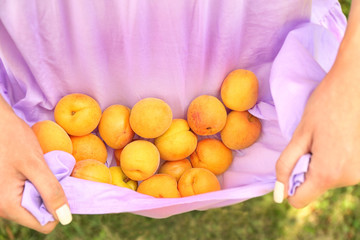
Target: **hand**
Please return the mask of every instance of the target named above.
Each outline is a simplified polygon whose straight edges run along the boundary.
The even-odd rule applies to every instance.
[[[288,186],[288,181],[293,168],[297,161],[303,154],[311,152],[312,154],[310,165],[305,177],[305,181],[296,191],[295,195],[288,199],[289,203],[296,208],[300,208],[304,207],[321,195],[327,190],[333,188],[353,185],[360,182],[360,121],[360,104],[359,99],[360,86],[348,84],[349,81],[342,79],[349,78],[357,78],[350,82],[360,82],[360,72],[357,74],[351,74],[344,65],[344,68],[337,67],[331,71],[319,85],[312,94],[306,106],[302,119],[295,132],[291,141],[281,155],[276,166],[277,180],[285,185],[284,197],[287,198]]]
[[[358,62],[360,55],[360,49],[358,45],[360,38],[360,1],[353,1],[351,8],[347,29],[339,50],[335,63],[330,71],[310,96],[304,111],[303,116],[290,142],[281,155],[276,165],[277,182],[274,191],[274,201],[280,202],[287,197],[289,177],[296,163],[303,154],[312,153],[308,171],[305,176],[305,182],[296,189],[295,195],[288,198],[289,203],[296,208],[302,208],[317,198],[329,189],[334,188],[353,185],[360,182],[360,83],[360,73]]]
[[[64,224],[70,223],[72,218],[64,192],[60,184],[50,170],[45,162],[42,151],[34,133],[28,125],[15,114],[0,95],[0,157],[0,191],[2,194],[2,198],[0,202],[0,217],[6,218],[24,226],[28,227],[43,233],[50,233],[55,227],[59,220]],[[27,179],[32,182],[40,194],[48,211],[53,215],[56,220],[45,225],[41,226],[37,219],[21,206],[21,202],[25,181]]]

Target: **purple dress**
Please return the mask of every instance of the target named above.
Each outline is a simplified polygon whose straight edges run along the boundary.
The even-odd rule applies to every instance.
[[[102,183],[95,183],[69,177],[74,163],[72,156],[64,152],[56,151],[46,154],[45,159],[63,187],[70,204],[71,211],[76,214],[98,214],[126,212],[157,218],[161,218],[193,210],[202,210],[234,204],[272,191],[275,180],[275,163],[291,136],[300,119],[308,97],[332,66],[346,26],[346,19],[337,0],[324,0],[266,1],[262,0],[178,1],[152,0],[148,1],[82,0],[49,0],[45,1],[25,0],[20,1],[0,0],[0,93],[13,108],[18,115],[30,125],[40,120],[54,119],[52,112],[57,101],[66,94],[77,92],[88,94],[97,100],[103,110],[114,103],[131,107],[139,100],[146,97],[157,97],[166,101],[171,107],[175,118],[185,118],[188,105],[197,95],[208,94],[219,97],[219,89],[224,78],[232,70],[242,68],[251,70],[258,76],[260,91],[258,103],[249,111],[262,120],[263,132],[258,142],[246,149],[234,152],[235,157],[230,169],[218,177],[222,187],[221,191],[177,199],[158,199],[129,190]],[[31,183],[27,181],[22,203],[42,224],[52,219]],[[291,194],[302,181],[310,156],[306,154],[299,162],[291,180]],[[112,152],[109,148],[108,166],[112,164]]]

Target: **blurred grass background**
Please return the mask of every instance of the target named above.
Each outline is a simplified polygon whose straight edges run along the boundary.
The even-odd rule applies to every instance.
[[[339,0],[340,3],[343,11],[346,16],[348,16],[350,8],[351,2],[351,0]]]
[[[0,240],[11,240],[15,239],[34,240],[44,239],[49,240],[60,240],[64,239],[79,240],[91,239],[96,240],[135,239],[139,240],[164,239],[257,239],[261,240],[276,239],[282,240],[297,239],[315,239],[319,240],[342,239],[360,239],[357,233],[360,232],[360,218],[359,203],[360,189],[356,186],[332,190],[323,195],[319,200],[300,210],[293,209],[287,203],[279,205],[273,203],[271,194],[231,206],[204,211],[195,211],[182,214],[163,219],[153,219],[127,213],[104,215],[75,215],[72,223],[68,226],[58,226],[50,235],[44,235],[5,220],[0,219]],[[348,16],[351,0],[341,0],[340,2],[344,13]]]

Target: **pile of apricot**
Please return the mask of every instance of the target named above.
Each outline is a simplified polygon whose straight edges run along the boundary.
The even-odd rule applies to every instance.
[[[188,107],[186,119],[173,119],[172,109],[164,100],[157,98],[143,98],[130,108],[119,104],[109,106],[102,112],[99,103],[88,95],[77,93],[67,95],[60,99],[54,110],[54,121],[46,120],[35,123],[32,128],[44,153],[56,150],[61,150],[72,154],[76,161],[72,174],[73,177],[125,187],[150,196],[167,198],[184,197],[219,190],[221,189],[217,176],[222,174],[231,166],[233,159],[233,150],[239,150],[249,147],[257,141],[261,133],[261,121],[247,111],[256,104],[258,96],[258,81],[254,73],[248,70],[238,69],[227,75],[223,82],[220,90],[221,99],[210,95],[201,95],[192,100]],[[116,166],[107,167],[106,162],[110,163],[108,153],[109,148],[113,149]]]

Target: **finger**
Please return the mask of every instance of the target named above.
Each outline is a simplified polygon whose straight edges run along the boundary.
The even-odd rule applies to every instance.
[[[18,205],[11,207],[11,214],[8,214],[6,218],[19,224],[25,227],[30,228],[42,233],[47,234],[51,232],[56,226],[58,222],[57,221],[53,221],[48,223],[43,226],[42,226],[36,218],[24,208]]]
[[[309,169],[305,176],[305,181],[297,188],[295,193],[294,195],[289,197],[288,201],[293,207],[298,208],[303,208],[315,200],[325,192],[328,188],[328,186],[326,182],[325,177],[322,177],[321,173],[317,173],[315,169],[314,170],[313,165],[310,164]]]
[[[282,203],[283,199],[287,197],[288,187],[289,189],[288,182],[295,165],[302,155],[309,153],[310,150],[311,138],[309,134],[303,134],[297,129],[293,136],[293,137],[287,146],[281,154],[276,164],[276,176],[277,180],[275,184],[274,191],[274,201],[277,203]]]
[[[0,205],[0,218],[4,218],[15,222],[23,226],[33,229],[37,231],[45,234],[49,233],[54,229],[58,222],[59,221],[53,221],[46,224],[43,227],[36,218],[27,210],[21,205],[22,197],[24,190],[24,180],[16,177],[8,181],[2,181],[2,189],[3,193],[6,193],[6,197],[2,198]],[[17,176],[23,179],[23,175],[16,175],[16,170],[11,168],[6,171],[9,173],[9,176]],[[4,172],[1,173],[4,174]]]
[[[33,183],[36,188],[40,194],[43,201],[47,210],[63,225],[67,225],[72,221],[72,217],[68,203],[65,194],[61,185],[49,168],[42,157],[39,157],[34,160],[33,159],[32,164],[28,164],[27,168],[23,172],[26,178]]]

